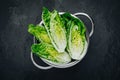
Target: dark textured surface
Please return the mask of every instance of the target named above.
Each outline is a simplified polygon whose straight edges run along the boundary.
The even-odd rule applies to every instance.
[[[120,6],[120,2],[115,0],[2,0],[0,3],[0,80],[66,80],[98,80],[120,80],[120,25],[119,27],[120,19],[120,12],[119,10]],[[27,25],[30,23],[38,24],[41,20],[41,10],[43,6],[47,7],[51,10],[56,9],[59,11],[67,11],[72,13],[79,12],[84,12],[89,14],[93,19],[95,23],[95,31],[93,35],[90,39],[90,44],[87,55],[85,57],[80,63],[73,67],[65,69],[58,69],[54,68],[49,70],[44,71],[37,68],[33,65],[30,59],[30,47],[32,43],[32,37],[27,31]]]

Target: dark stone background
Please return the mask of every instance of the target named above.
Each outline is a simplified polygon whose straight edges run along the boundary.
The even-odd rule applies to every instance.
[[[120,5],[120,1],[118,0],[1,0],[0,3],[0,80],[120,80],[120,14],[120,9],[119,11]],[[89,14],[93,18],[95,25],[95,31],[93,35],[90,39],[90,45],[87,54],[83,60],[79,63],[73,67],[65,69],[58,69],[54,68],[49,70],[41,70],[35,67],[32,63],[30,59],[30,47],[32,43],[32,37],[27,31],[27,25],[31,23],[38,24],[41,20],[41,10],[43,6],[47,7],[51,10],[56,9],[59,11],[67,11],[72,13],[79,12],[84,12]],[[90,24],[86,23],[87,26],[90,27]],[[87,21],[86,19],[85,22]]]

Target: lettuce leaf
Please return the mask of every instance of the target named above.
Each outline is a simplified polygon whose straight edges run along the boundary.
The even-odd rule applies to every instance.
[[[64,52],[67,44],[66,37],[66,31],[63,23],[61,17],[57,11],[55,10],[52,12],[49,11],[45,8],[43,8],[42,17],[42,19],[44,23],[46,29],[50,38],[53,45],[58,52]]]
[[[45,28],[45,27],[37,25],[36,26],[32,24],[29,24],[28,31],[28,32],[36,37],[37,40],[38,38],[39,42],[42,42],[51,43],[51,41],[49,37]]]
[[[65,13],[61,15],[62,18],[64,22],[66,29],[67,33],[66,33],[68,42],[67,45],[67,49],[70,55],[73,59],[79,60],[82,53],[83,52],[86,40],[85,35],[86,30],[85,26],[83,22],[77,18],[73,17],[70,13]]]
[[[40,57],[53,62],[56,63],[61,63],[59,64],[63,63],[67,63],[71,61],[71,59],[69,55],[65,52],[59,53],[53,46],[53,45],[46,43],[42,43],[44,42],[37,44],[33,44],[31,48],[33,53],[34,53]]]

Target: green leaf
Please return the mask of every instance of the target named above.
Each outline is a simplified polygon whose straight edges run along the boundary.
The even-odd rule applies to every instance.
[[[83,22],[77,18],[73,17],[70,13],[65,13],[61,15],[62,18],[65,24],[66,29],[67,33],[66,36],[67,34],[67,41],[68,39],[67,43],[68,41],[67,45],[67,49],[69,52],[70,56],[74,59],[79,60],[82,53],[83,53],[86,42],[85,34],[86,30],[85,26]]]
[[[66,33],[64,25],[60,16],[56,10],[54,10],[54,11],[50,13],[45,7],[43,10],[42,17],[42,19],[45,25],[45,27],[47,30],[49,36],[53,45],[58,52],[64,52],[67,44],[66,37]]]
[[[50,20],[51,14],[49,10],[47,8],[43,7],[42,14],[42,18],[43,22],[45,25],[45,27],[46,25],[49,30],[50,24]]]
[[[33,53],[37,54],[38,56],[45,59],[53,62],[56,63],[62,64],[63,63],[67,63],[71,61],[71,58],[70,57],[66,52],[60,53],[50,44],[46,43],[40,43],[38,44],[33,44],[31,48]]]
[[[33,35],[41,42],[51,43],[51,41],[47,33],[46,29],[42,26],[36,25],[36,26],[32,24],[29,24],[28,31],[29,33]]]

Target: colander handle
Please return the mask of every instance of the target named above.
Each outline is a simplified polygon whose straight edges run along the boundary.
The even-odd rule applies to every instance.
[[[81,12],[76,13],[72,14],[76,16],[78,15],[82,15],[87,17],[90,21],[92,25],[91,32],[90,30],[89,36],[90,38],[93,34],[94,30],[94,24],[92,19],[88,14]]]

